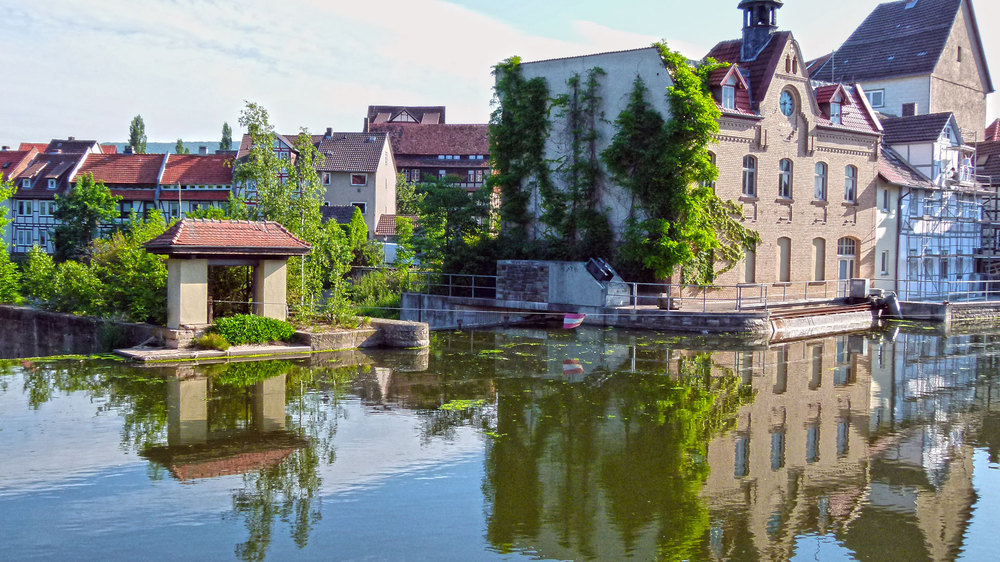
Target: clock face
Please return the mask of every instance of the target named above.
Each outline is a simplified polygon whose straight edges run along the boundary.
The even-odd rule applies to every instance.
[[[786,116],[790,116],[794,109],[794,100],[790,92],[786,91],[783,91],[780,97],[779,105],[781,110],[782,114]]]

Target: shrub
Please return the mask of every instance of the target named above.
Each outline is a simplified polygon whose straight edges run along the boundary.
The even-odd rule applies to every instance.
[[[229,349],[230,345],[226,338],[222,335],[218,333],[207,333],[193,341],[194,345],[201,349],[213,349],[221,351],[225,351]]]
[[[350,290],[352,299],[359,308],[361,313],[365,315],[386,318],[398,318],[402,291],[406,282],[406,270],[386,270],[371,271],[356,281]]]
[[[56,269],[52,257],[35,244],[28,253],[26,262],[22,266],[23,271],[21,276],[22,292],[26,297],[42,303],[49,301],[52,296]]]
[[[21,298],[19,293],[20,283],[20,275],[17,265],[11,262],[8,255],[5,247],[0,247],[0,303],[12,303],[17,304],[21,302]]]
[[[103,302],[101,297],[102,287],[101,282],[90,268],[85,265],[72,261],[67,261],[58,265],[54,276],[52,296],[48,306],[55,311],[86,315],[91,314],[100,314],[103,309]]]
[[[293,326],[287,322],[254,315],[242,314],[218,319],[214,323],[211,331],[221,335],[230,343],[234,345],[266,343],[277,341],[290,341],[296,332]]]

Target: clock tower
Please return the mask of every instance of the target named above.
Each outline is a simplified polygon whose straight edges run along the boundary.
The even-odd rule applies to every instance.
[[[783,0],[742,0],[738,7],[743,10],[743,36],[741,58],[744,61],[754,60],[760,52],[767,44],[777,28],[776,11],[783,6]]]

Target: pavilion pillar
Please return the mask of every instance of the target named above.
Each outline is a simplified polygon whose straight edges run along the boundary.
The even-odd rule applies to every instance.
[[[254,311],[255,315],[283,320],[287,320],[286,283],[286,259],[278,260],[261,260],[254,269]]]
[[[167,382],[168,396],[167,401],[168,409],[168,445],[186,445],[208,442],[208,377],[198,377],[188,379],[173,378]]]
[[[208,260],[202,259],[180,259],[170,258],[167,262],[168,275],[167,292],[167,327],[171,329],[179,329],[183,326],[202,325],[208,324]]]

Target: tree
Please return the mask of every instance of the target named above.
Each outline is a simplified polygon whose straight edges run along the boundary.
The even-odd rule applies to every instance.
[[[273,151],[274,144],[277,140],[266,109],[254,102],[247,102],[240,116],[240,125],[247,130],[250,140],[250,147],[247,154],[236,167],[234,171],[234,181],[247,191],[256,190],[256,208],[251,213],[251,218],[269,217],[273,220],[277,220],[272,213],[283,213],[288,207],[282,208],[283,203],[289,200],[288,191],[279,181],[279,173],[284,164]]]
[[[147,141],[144,122],[141,115],[136,115],[131,122],[129,130],[129,145],[135,154],[145,154]]]
[[[397,216],[395,221],[396,231],[396,241],[397,245],[395,265],[400,268],[408,268],[413,264],[415,256],[413,245],[413,231],[414,233],[413,221],[409,217]]]
[[[178,137],[175,147],[175,154],[190,154],[190,149],[185,147],[182,139]]]
[[[57,261],[78,260],[84,257],[91,241],[98,236],[100,226],[119,217],[117,206],[122,197],[112,195],[103,182],[95,182],[92,174],[87,173],[78,180],[66,197],[55,196],[55,208],[52,215],[59,223],[54,232],[55,256]]]
[[[16,265],[10,261],[5,242],[0,248],[0,302],[9,303],[18,303],[21,298],[19,294],[20,276]],[[7,212],[6,200],[14,193],[15,189],[11,182],[0,179],[0,233],[4,232],[10,221],[6,218]]]
[[[219,147],[219,150],[228,151],[232,149],[232,130],[228,122],[224,122],[222,129],[222,135]]]
[[[421,263],[429,264],[452,272],[451,265],[458,265],[476,258],[481,252],[472,250],[477,243],[482,242],[486,234],[483,225],[487,218],[489,206],[489,189],[480,189],[471,194],[453,185],[462,179],[452,177],[441,179],[435,179],[422,183],[419,189],[423,196],[420,207],[419,224],[414,244],[421,256]]]
[[[397,174],[396,195],[396,199],[397,213],[404,215],[414,215],[418,213],[420,204],[424,196],[422,193],[418,193],[416,184],[407,181],[403,173]]]
[[[90,270],[101,283],[100,300],[102,306],[100,313],[104,316],[113,315],[135,322],[150,322],[161,324],[166,320],[166,284],[167,278],[166,257],[147,253],[142,245],[166,231],[168,225],[159,211],[153,211],[146,220],[133,213],[128,231],[114,233],[107,239],[101,239],[93,241],[90,253]]]

